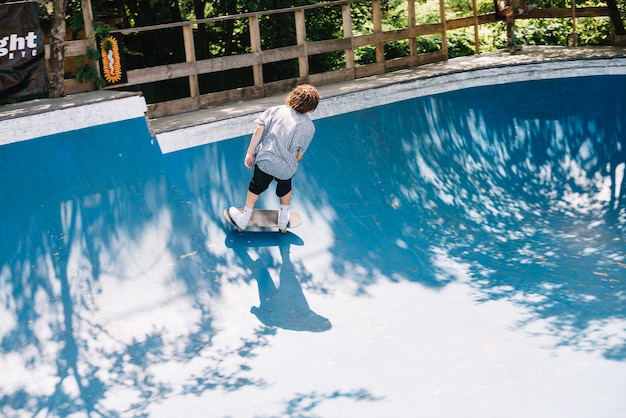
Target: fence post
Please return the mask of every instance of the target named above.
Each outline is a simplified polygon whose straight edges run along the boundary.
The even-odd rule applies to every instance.
[[[85,38],[88,39],[94,35],[94,31],[93,20],[94,22],[91,0],[81,0],[81,5],[85,35]]]
[[[472,0],[472,6],[475,24],[474,25],[474,32],[475,50],[475,54],[480,54],[480,42],[479,33],[478,14],[476,0]]]
[[[382,41],[382,25],[380,4],[380,0],[372,0],[372,12],[373,26],[374,32],[377,36],[377,41],[375,45],[376,59],[376,63],[384,63],[385,60],[384,55],[384,44]]]
[[[342,18],[343,34],[344,38],[349,38],[351,41],[351,48],[344,50],[345,60],[347,70],[353,70],[355,66],[354,57],[354,50],[352,29],[351,10],[351,3],[343,3],[342,6]]]
[[[572,0],[572,37],[571,42],[574,47],[578,46],[577,38],[576,23],[576,0]]]
[[[190,98],[199,97],[199,89],[197,71],[195,49],[192,25],[187,23],[186,25],[182,26],[184,44],[185,54],[185,58],[187,63],[191,63],[193,67],[193,73],[189,75],[188,80],[189,80]]]
[[[444,52],[447,58],[448,53],[447,42],[446,14],[445,9],[445,0],[440,0],[440,16],[442,27],[442,52]]]
[[[94,23],[93,11],[92,9],[91,0],[81,0],[81,5],[85,35],[85,39],[90,41],[88,45],[89,46],[98,50],[99,50],[99,46],[95,38]],[[88,65],[97,72],[102,77],[98,63],[90,62]]]
[[[261,42],[260,31],[259,26],[258,15],[249,16],[250,35],[251,49],[252,53],[256,53],[260,58],[261,46]],[[262,61],[257,64],[253,65],[253,75],[254,83],[255,87],[259,87],[263,88],[263,76]]]
[[[418,62],[417,57],[418,52],[417,48],[416,29],[415,3],[415,0],[407,0],[408,24],[411,34],[409,41],[409,45],[410,51],[409,55],[410,57],[410,67],[416,66]]]
[[[304,51],[304,55],[298,57],[299,69],[299,75],[301,78],[305,78],[309,76],[308,54],[307,49],[306,30],[305,17],[304,10],[300,9],[295,11],[295,19],[296,33],[297,45],[303,45]]]

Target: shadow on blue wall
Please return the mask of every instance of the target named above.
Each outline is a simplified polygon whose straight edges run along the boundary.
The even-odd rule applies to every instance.
[[[606,95],[626,90],[626,77],[583,77],[474,88],[401,102],[319,121],[313,156],[314,167],[301,182],[320,191],[320,200],[335,210],[334,265],[339,274],[346,274],[345,266],[357,264],[367,273],[354,277],[364,293],[380,272],[392,279],[413,280],[437,289],[461,278],[454,266],[468,270],[465,278],[487,300],[506,299],[530,309],[534,318],[548,321],[553,335],[564,345],[602,351],[607,359],[626,360],[626,345],[614,345],[604,341],[590,342],[587,330],[616,318],[626,319],[626,305],[622,302],[626,289],[626,174],[626,146],[623,119],[626,110],[619,96],[608,100]]]
[[[317,121],[317,135],[295,179],[296,200],[318,221],[325,221],[333,235],[326,251],[332,255],[332,274],[354,282],[362,296],[379,280],[418,282],[434,290],[464,279],[484,300],[507,299],[533,312],[528,321],[545,320],[559,344],[601,353],[613,361],[626,361],[626,344],[592,339],[586,332],[594,324],[626,319],[626,264],[624,246],[626,235],[626,136],[623,128],[625,77],[593,77],[469,89],[395,104]],[[80,412],[86,415],[122,416],[125,412],[105,408],[104,402],[118,386],[131,387],[138,392],[131,416],[146,416],[152,402],[168,397],[174,389],[139,371],[169,360],[189,363],[201,350],[211,347],[216,334],[213,311],[203,296],[220,297],[219,270],[233,259],[207,247],[208,229],[216,224],[234,260],[247,274],[235,280],[257,280],[260,304],[251,309],[261,323],[255,335],[221,356],[239,359],[244,365],[240,370],[228,369],[220,359],[213,367],[198,371],[194,382],[183,387],[182,394],[267,385],[246,375],[245,362],[270,342],[278,328],[301,331],[330,331],[331,321],[311,309],[304,292],[328,292],[323,280],[290,255],[290,246],[309,243],[295,235],[232,233],[221,217],[224,208],[239,201],[251,174],[240,163],[248,138],[241,138],[162,156],[141,119],[0,147],[0,297],[5,311],[11,314],[0,340],[3,355],[18,354],[26,367],[35,368],[49,360],[55,363],[57,384],[51,396],[5,386],[0,394],[0,412],[21,411],[35,416],[43,410],[60,417]],[[102,263],[102,253],[118,256],[145,230],[153,230],[166,243],[153,255],[155,262],[167,256],[177,260],[173,274],[201,314],[178,348],[165,347],[158,328],[120,350],[93,349],[91,341],[107,337],[106,330],[90,322],[91,296],[101,291],[103,273],[111,274],[111,265]],[[285,407],[292,412],[334,397],[377,400],[364,391],[331,391],[327,394],[303,394]],[[107,370],[81,359],[88,355],[111,359]],[[78,250],[85,261],[74,271],[69,265]],[[280,266],[271,259],[270,248],[279,247]],[[171,222],[171,231],[159,225],[165,213]],[[449,265],[464,267],[465,277]],[[269,273],[279,267],[278,279]]]
[[[290,232],[283,234],[278,234],[274,232],[245,232],[241,233],[234,231],[226,236],[226,246],[233,249],[243,263],[251,272],[258,285],[260,305],[251,308],[251,312],[266,326],[277,327],[290,330],[319,332],[329,330],[332,326],[328,319],[314,312],[310,307],[305,297],[298,277],[296,268],[290,258],[290,245],[304,245],[303,241],[296,235]],[[270,260],[264,262],[261,256],[254,261],[248,251],[249,246],[258,249],[259,247],[276,246],[280,248],[282,263],[280,267],[279,282],[278,287],[274,282],[266,265]]]

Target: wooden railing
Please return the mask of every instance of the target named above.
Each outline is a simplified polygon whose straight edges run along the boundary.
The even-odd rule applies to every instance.
[[[128,82],[123,85],[115,85],[116,89],[176,79],[188,79],[189,97],[157,103],[148,103],[149,117],[159,117],[242,100],[262,97],[286,91],[298,83],[303,82],[319,85],[360,78],[447,59],[447,31],[475,26],[476,53],[479,53],[478,26],[483,24],[497,22],[496,13],[478,15],[473,1],[474,15],[466,18],[446,20],[444,0],[440,0],[440,22],[421,26],[416,24],[415,0],[408,0],[408,27],[384,32],[382,26],[380,0],[340,0],[321,4],[258,12],[143,27],[118,30],[113,33],[127,34],[168,29],[181,30],[186,61],[147,68],[129,70],[127,74]],[[250,34],[250,51],[242,54],[223,56],[200,60],[195,59],[194,28],[201,24],[229,21],[227,20],[245,20]],[[279,48],[262,50],[260,24],[262,18],[281,13],[291,13],[294,17],[297,44]],[[306,15],[310,10],[330,7],[341,8],[343,38],[307,42]],[[198,76],[239,68],[251,68],[253,76],[251,85],[223,91],[201,94]],[[608,8],[574,8],[535,10],[531,18],[563,18],[608,16]],[[298,77],[265,83],[262,65],[295,59],[298,63]],[[315,74],[309,73],[309,56],[342,51],[344,58],[343,69]],[[354,35],[350,11],[353,4],[368,1],[371,5],[372,33]],[[384,43],[396,41],[409,41],[409,56],[385,60]],[[435,35],[441,39],[441,50],[434,52],[418,53],[416,36]],[[375,47],[375,63],[360,66],[355,64],[355,50],[365,46]],[[66,49],[67,56],[84,54],[89,41],[83,41],[67,42]],[[67,82],[66,92],[80,91],[80,86],[73,82]]]

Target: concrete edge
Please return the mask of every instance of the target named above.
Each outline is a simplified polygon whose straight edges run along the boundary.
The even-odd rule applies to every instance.
[[[454,69],[444,73],[432,73],[417,75],[407,71],[405,75],[400,71],[393,76],[387,75],[388,83],[372,82],[360,84],[368,87],[352,91],[344,86],[335,85],[335,94],[325,94],[317,110],[310,115],[313,120],[325,118],[410,99],[463,89],[482,86],[536,80],[602,75],[626,75],[626,57],[590,57],[586,58],[556,60],[494,65],[471,69]],[[198,124],[156,133],[156,138],[163,153],[168,153],[250,134],[254,129],[254,120],[265,108],[252,109],[248,114],[218,119],[218,118]],[[274,104],[280,104],[285,98],[281,96]],[[270,105],[272,101],[265,101],[265,105]]]

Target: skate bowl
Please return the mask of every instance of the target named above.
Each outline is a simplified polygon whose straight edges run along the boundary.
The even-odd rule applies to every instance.
[[[160,137],[149,130],[140,98],[131,94],[77,103],[75,110],[41,108],[21,122],[7,113],[0,120],[6,134],[0,152],[2,230],[0,234],[0,414],[4,416],[237,417],[432,417],[534,416],[616,417],[626,409],[626,128],[626,64],[613,60],[596,65],[583,61],[566,73],[558,63],[541,71],[493,67],[478,75],[456,72],[445,79],[435,77],[327,97],[315,114],[316,136],[295,177],[292,208],[304,214],[304,224],[285,234],[268,231],[235,232],[222,215],[225,206],[242,204],[251,172],[243,166],[253,114]],[[109,118],[72,129],[78,109],[93,105],[80,120],[105,113]],[[276,208],[277,200],[271,188],[260,198],[259,207]]]

